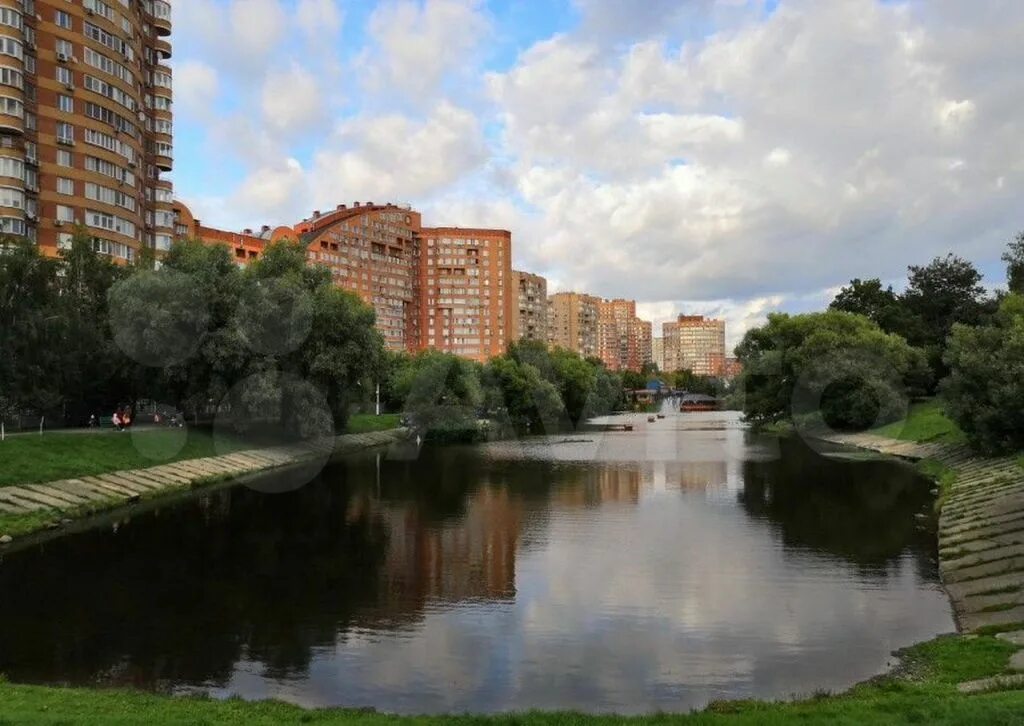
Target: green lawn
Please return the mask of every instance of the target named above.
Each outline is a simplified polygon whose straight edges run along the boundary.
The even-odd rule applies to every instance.
[[[244,724],[248,726],[309,723],[354,725],[401,724],[583,724],[652,723],[761,725],[801,723],[824,724],[1019,724],[1024,713],[1024,691],[1000,691],[966,696],[955,691],[957,682],[1003,673],[1014,647],[992,637],[943,637],[905,650],[902,664],[893,674],[873,679],[838,696],[821,695],[788,704],[748,701],[712,703],[705,711],[677,715],[661,714],[628,718],[587,716],[575,713],[525,713],[487,717],[464,715],[449,717],[394,717],[367,711],[337,710],[307,710],[277,702],[216,701],[202,698],[179,698],[118,690],[65,689],[0,683],[0,724],[194,724]]]
[[[388,430],[399,427],[401,414],[383,414],[379,415],[371,414],[354,414],[349,419],[345,431],[346,434],[357,434]]]
[[[962,431],[945,415],[940,399],[932,399],[922,403],[912,404],[905,420],[892,423],[874,430],[870,433],[906,441],[927,442],[962,443],[966,440]]]
[[[104,431],[96,433],[45,433],[41,436],[33,434],[12,436],[0,443],[0,486],[42,482],[154,466],[168,462],[216,455],[213,436],[209,430],[189,428],[126,432]],[[217,447],[220,454],[253,447],[242,441],[218,435]]]

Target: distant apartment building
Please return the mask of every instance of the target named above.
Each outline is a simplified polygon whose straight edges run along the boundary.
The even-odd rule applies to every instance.
[[[309,263],[327,266],[336,285],[353,292],[374,308],[377,326],[389,349],[413,352],[429,347],[481,361],[504,352],[511,334],[515,309],[511,269],[511,233],[503,230],[422,227],[421,214],[406,206],[354,202],[352,206],[342,204],[326,214],[319,211],[293,226],[263,227],[257,232],[250,230],[234,233],[203,226],[180,201],[175,203],[175,233],[178,238],[196,238],[210,244],[227,244],[238,264],[243,265],[258,257],[267,244],[288,238],[304,244]]]
[[[584,357],[596,357],[599,353],[599,307],[600,299],[589,295],[572,292],[562,292],[548,296],[548,342],[553,346],[568,349]]]
[[[542,276],[522,271],[513,271],[513,292],[516,296],[517,305],[512,338],[518,340],[529,340],[547,342],[548,338],[547,280]]]
[[[738,359],[734,357],[726,357],[724,368],[723,377],[730,380],[734,379],[742,373],[742,365]]]
[[[511,263],[511,233],[502,230],[446,228],[424,228],[421,233],[422,256],[421,271],[422,294],[420,319],[421,347],[438,349],[483,362],[505,352],[515,324],[517,298],[514,291]]]
[[[663,324],[663,339],[665,370],[670,372],[680,370],[689,370],[698,375],[723,376],[725,371],[725,324],[724,320],[710,319],[700,316],[692,316],[680,315],[677,320]]]
[[[665,371],[664,346],[664,338],[662,337],[652,338],[652,361],[661,373]]]
[[[653,362],[653,349],[652,322],[638,319],[637,318],[638,350],[640,369]]]

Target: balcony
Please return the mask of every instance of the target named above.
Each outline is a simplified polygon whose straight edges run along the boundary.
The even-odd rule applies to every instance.
[[[161,0],[153,0],[152,5],[152,16],[153,24],[159,36],[167,36],[171,34],[171,8],[170,4]]]

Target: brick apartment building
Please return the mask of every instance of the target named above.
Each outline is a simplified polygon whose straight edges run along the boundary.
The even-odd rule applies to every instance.
[[[563,292],[548,296],[548,341],[552,345],[569,349],[585,357],[600,358],[607,368],[614,371],[627,370],[639,371],[651,358],[651,324],[636,317],[636,301],[621,299],[605,299],[576,292]]]
[[[186,206],[179,202],[175,204],[177,237],[201,239],[212,244],[228,244],[241,266],[256,258],[268,243],[284,239],[298,240],[306,246],[309,262],[327,266],[337,286],[353,291],[374,308],[378,326],[389,349],[415,352],[429,347],[482,361],[504,352],[515,325],[516,302],[511,265],[511,233],[503,230],[423,227],[420,213],[406,206],[354,202],[351,206],[342,204],[326,214],[318,211],[292,227],[264,227],[258,232],[247,230],[240,234],[207,227],[195,220]]]
[[[681,370],[689,370],[698,375],[721,376],[725,374],[726,353],[725,346],[725,324],[724,320],[710,319],[700,316],[693,316],[679,315],[676,321],[663,323],[664,371],[671,372]]]
[[[561,292],[548,296],[548,341],[550,345],[570,350],[584,357],[596,357],[599,352],[599,332],[598,327],[600,298],[575,292]]]
[[[543,276],[521,271],[513,271],[513,290],[517,297],[517,307],[512,338],[516,340],[528,340],[548,342],[548,320],[547,281]]]
[[[172,71],[164,62],[171,57],[171,6],[163,0],[108,2],[101,0],[26,0],[3,2],[0,17],[0,232],[34,239],[44,253],[53,256],[70,241],[73,225],[81,222],[95,239],[96,250],[122,261],[131,261],[142,246],[167,249],[173,236],[172,183],[161,176],[172,169]]]

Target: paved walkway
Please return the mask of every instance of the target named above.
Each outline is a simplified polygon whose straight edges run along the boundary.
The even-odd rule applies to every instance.
[[[920,444],[893,440],[868,434],[825,436],[828,441],[855,446],[914,460],[933,459],[952,469],[957,478],[942,507],[939,525],[939,557],[941,577],[953,604],[960,630],[970,633],[987,626],[1006,626],[1024,622],[1024,470],[1015,457],[989,458],[979,456],[966,446],[935,443]]]
[[[73,516],[84,511],[98,511],[180,489],[267,470],[337,453],[346,453],[390,443],[405,435],[405,428],[387,431],[344,435],[322,445],[306,443],[236,452],[228,455],[186,460],[137,470],[122,471],[46,483],[0,487],[0,513],[20,515],[44,512]]]

